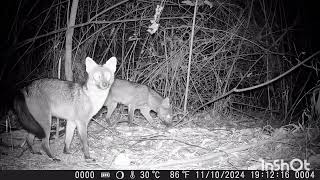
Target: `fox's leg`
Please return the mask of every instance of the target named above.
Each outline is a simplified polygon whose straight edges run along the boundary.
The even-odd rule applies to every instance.
[[[28,133],[27,137],[26,138],[26,144],[22,147],[22,151],[18,157],[21,157],[24,153],[25,151],[29,149],[30,150],[32,154],[37,154],[41,155],[42,153],[36,150],[33,145],[34,143],[33,144],[35,136],[36,135],[31,134],[33,133]]]
[[[55,161],[60,161],[60,159],[56,158],[51,152],[49,142],[51,127],[51,119],[52,117],[50,108],[49,104],[45,101],[43,100],[39,100],[39,98],[34,98],[32,99],[31,99],[28,105],[29,110],[34,117],[36,121],[40,124],[43,129],[45,133],[45,137],[43,138],[42,139],[42,147],[46,154]]]
[[[79,135],[82,143],[83,149],[82,149],[84,154],[85,160],[88,162],[92,162],[96,160],[92,158],[91,158],[89,153],[89,149],[87,135],[87,126],[89,122],[87,119],[79,119],[76,123]]]
[[[46,134],[46,137],[42,139],[42,147],[44,151],[45,151],[47,155],[55,161],[60,161],[60,159],[56,158],[51,152],[50,146],[49,142],[50,144],[49,137],[50,139],[51,123],[51,117],[52,119],[50,112],[48,116],[47,114],[47,118],[48,120],[44,122],[46,122],[48,123],[44,126],[43,127]]]
[[[135,106],[134,106],[130,104],[128,106],[128,114],[129,126],[132,126],[133,124],[134,114],[135,110]]]
[[[63,153],[64,152],[66,154],[70,154],[70,145],[72,141],[74,133],[75,127],[76,129],[76,125],[74,121],[75,120],[67,120],[66,131],[65,144]]]
[[[42,139],[42,147],[43,149],[50,158],[52,158],[52,160],[56,161],[60,161],[60,159],[59,159],[54,156],[53,155],[51,152],[51,150],[49,144],[49,136],[48,136]]]
[[[117,106],[117,102],[108,102],[107,107],[107,111],[106,120],[109,126],[111,126],[110,118],[113,112]]]
[[[154,122],[153,124],[154,121],[150,114],[150,109],[148,108],[144,108],[140,109],[141,114],[145,117],[151,126],[154,126]]]
[[[30,150],[33,154],[37,154],[41,155],[42,153],[35,149],[33,145],[34,143],[35,134],[34,136],[32,133],[28,133],[26,140],[28,147],[29,145]]]

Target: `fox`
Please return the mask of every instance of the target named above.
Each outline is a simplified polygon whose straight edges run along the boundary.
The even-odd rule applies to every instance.
[[[102,107],[109,93],[110,88],[114,80],[114,74],[116,70],[117,59],[115,57],[111,57],[104,65],[98,65],[94,60],[87,56],[86,61],[86,71],[88,75],[86,80],[83,84],[57,79],[49,78],[45,78],[33,81],[31,84],[25,87],[18,92],[14,99],[13,105],[17,115],[22,125],[28,132],[27,139],[27,143],[30,147],[32,152],[39,154],[42,154],[34,150],[32,146],[33,142],[35,136],[42,140],[41,145],[46,154],[54,161],[61,161],[51,151],[49,144],[52,116],[67,120],[64,148],[63,152],[66,154],[70,154],[70,146],[76,127],[82,144],[82,150],[84,154],[85,161],[90,162],[96,161],[90,156],[87,135],[87,127],[90,120]]]
[[[148,122],[152,125],[153,119],[150,115],[150,110],[155,111],[162,122],[167,127],[171,125],[172,121],[172,109],[169,98],[165,98],[152,89],[145,85],[136,83],[121,79],[115,79],[113,84],[111,86],[109,94],[104,104],[107,109],[106,120],[109,125],[111,125],[110,118],[118,103],[128,106],[128,117],[129,125],[131,125],[134,117],[134,113],[136,109],[139,109],[142,115],[146,118]]]

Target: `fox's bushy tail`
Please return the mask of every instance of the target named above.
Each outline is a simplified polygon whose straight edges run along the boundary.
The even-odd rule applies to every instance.
[[[32,133],[36,136],[41,139],[45,137],[46,135],[43,128],[41,126],[35,119],[30,112],[28,108],[26,103],[24,94],[20,91],[18,91],[15,96],[13,104],[14,106],[14,108],[23,127],[27,130]]]

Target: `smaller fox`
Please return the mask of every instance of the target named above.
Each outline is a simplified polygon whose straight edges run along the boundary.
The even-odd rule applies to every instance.
[[[86,70],[88,74],[88,77],[85,84],[81,84],[62,80],[45,78],[34,81],[28,86],[19,91],[14,100],[14,108],[22,125],[29,133],[27,137],[27,142],[33,152],[35,153],[42,154],[39,152],[35,152],[32,146],[34,137],[36,136],[42,140],[42,147],[49,157],[56,161],[61,161],[57,158],[52,154],[49,144],[49,141],[51,126],[52,115],[53,116],[67,120],[64,153],[69,154],[70,145],[73,138],[75,128],[77,128],[82,143],[84,156],[86,161],[89,162],[95,161],[89,154],[89,149],[87,137],[87,127],[90,120],[102,107],[108,95],[111,85],[114,80],[114,73],[116,69],[116,65],[117,61],[115,57],[110,58],[103,66],[96,64],[91,58],[87,57],[86,60]]]
[[[140,111],[144,117],[148,120],[148,122],[152,125],[153,118],[150,115],[150,109],[156,112],[158,116],[167,127],[172,123],[172,108],[168,97],[166,98],[163,97],[155,91],[148,87],[148,86],[128,81],[126,80],[116,79],[112,85],[108,96],[104,104],[108,109],[106,117],[107,118],[107,122],[110,126],[110,118],[118,103],[124,104],[124,105],[128,106],[128,116],[130,126],[134,117],[134,112],[136,109],[140,109]]]

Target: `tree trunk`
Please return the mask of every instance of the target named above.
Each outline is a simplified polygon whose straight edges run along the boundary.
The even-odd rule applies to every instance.
[[[71,26],[74,26],[77,12],[78,4],[78,0],[73,0],[71,9],[70,16],[67,27],[66,36],[66,42],[65,64],[65,72],[66,80],[71,81],[73,80],[72,65],[72,39],[74,31],[74,28]]]

